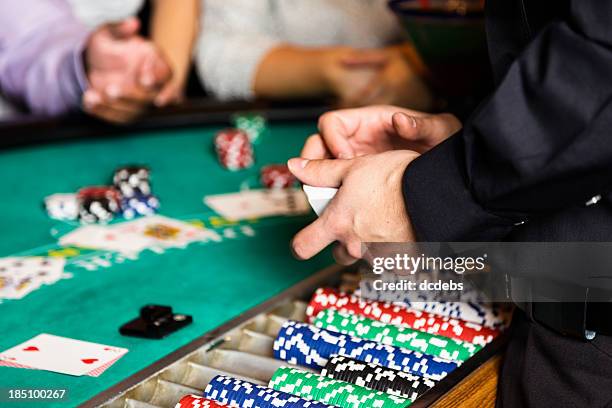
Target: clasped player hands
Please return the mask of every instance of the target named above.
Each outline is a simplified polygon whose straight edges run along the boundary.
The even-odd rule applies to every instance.
[[[342,110],[324,114],[319,121],[319,134],[311,136],[306,142],[300,158],[291,159],[288,164],[291,171],[302,183],[322,187],[339,187],[338,193],[318,219],[298,233],[293,239],[292,248],[298,258],[309,259],[335,241],[334,256],[339,263],[350,264],[361,256],[361,243],[366,242],[412,242],[416,240],[409,217],[405,208],[402,187],[402,177],[407,166],[420,155],[455,133],[461,128],[461,124],[455,116],[448,114],[432,115],[390,106],[376,106],[365,108]]]
[[[134,120],[153,105],[161,106],[169,102],[164,100],[160,103],[158,97],[172,79],[172,71],[166,59],[155,45],[138,34],[140,24],[136,18],[129,18],[121,22],[102,26],[91,35],[85,49],[84,58],[89,88],[83,94],[83,110],[89,114],[111,122],[124,123]]]

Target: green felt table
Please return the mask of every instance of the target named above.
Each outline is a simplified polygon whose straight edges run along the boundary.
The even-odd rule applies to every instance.
[[[82,186],[105,184],[117,166],[133,163],[148,164],[152,170],[153,186],[162,203],[161,215],[199,222],[211,228],[229,228],[201,201],[204,195],[238,191],[241,185],[256,185],[260,166],[268,163],[282,162],[298,153],[306,137],[315,130],[315,121],[270,123],[268,132],[256,147],[256,165],[247,171],[229,172],[219,166],[212,148],[213,134],[222,127],[207,126],[175,130],[148,131],[111,138],[87,139],[0,151],[0,178],[2,182],[2,196],[0,200],[0,256],[59,254],[70,255],[66,269],[72,276],[33,292],[19,300],[7,300],[0,304],[0,350],[4,350],[41,333],[46,333],[127,348],[130,352],[99,377],[74,377],[50,372],[0,367],[0,388],[59,388],[68,390],[68,400],[61,402],[36,402],[35,406],[76,406],[232,318],[266,300],[333,262],[328,252],[309,262],[300,262],[293,259],[289,249],[289,241],[295,232],[312,220],[313,216],[281,217],[249,222],[256,235],[225,239],[218,243],[194,244],[185,249],[171,249],[162,254],[143,252],[138,259],[115,264],[110,256],[112,266],[87,271],[75,261],[109,255],[85,251],[62,252],[57,243],[58,235],[76,226],[49,219],[41,206],[43,198],[49,194],[74,191]],[[161,340],[149,340],[120,336],[118,326],[137,316],[140,307],[149,303],[171,305],[175,311],[193,315],[195,323]],[[27,405],[3,401],[0,405],[14,407]]]

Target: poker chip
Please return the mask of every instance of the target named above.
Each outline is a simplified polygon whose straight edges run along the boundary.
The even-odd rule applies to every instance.
[[[374,363],[387,367],[435,380],[440,380],[457,367],[458,363],[437,357],[410,350],[378,343],[368,340],[320,328],[304,323],[287,320],[282,326],[273,344],[273,351],[274,357],[292,364],[318,369],[322,369],[333,355],[339,355],[353,358],[361,361]]]
[[[121,208],[122,216],[126,219],[132,219],[138,216],[148,216],[157,213],[160,207],[160,203],[156,196],[136,194],[131,197],[122,197],[121,201]]]
[[[207,386],[204,392],[204,397],[232,407],[275,408],[333,408],[323,403],[302,398],[298,396],[276,390],[266,387],[230,377],[220,375],[213,378]]]
[[[112,187],[104,186],[96,186],[83,188],[78,191],[77,195],[79,219],[82,223],[106,223],[112,220],[116,214],[120,212],[120,203],[121,197],[117,190]]]
[[[296,183],[296,179],[285,164],[274,164],[273,165],[269,165],[262,168],[260,178],[262,185],[270,189],[286,189],[291,187]]]
[[[421,331],[483,346],[490,342],[499,334],[497,330],[474,323],[464,321],[444,316],[440,316],[420,310],[410,309],[397,304],[367,300],[354,295],[341,293],[333,289],[327,288],[320,288],[314,294],[307,308],[306,314],[311,320],[321,311],[325,309],[333,309],[344,313],[355,314],[386,323]]]
[[[409,328],[384,323],[358,315],[343,313],[333,309],[324,309],[313,319],[313,324],[317,327],[373,341],[379,343],[403,348],[454,361],[465,361],[483,347],[474,344],[427,333]]]
[[[76,194],[55,194],[45,198],[45,208],[50,217],[61,220],[73,220],[78,218],[82,223],[106,223],[112,220],[116,215],[121,214],[124,218],[131,219],[137,216],[152,215],[159,210],[160,204],[159,199],[152,194],[150,182],[150,171],[146,166],[122,166],[114,171],[112,179],[113,186],[98,186],[81,188]]]
[[[412,294],[408,295],[402,292],[384,292],[384,300],[403,307],[426,312],[432,314],[456,319],[499,330],[506,328],[510,322],[512,314],[512,307],[507,304],[483,301],[474,289],[466,289],[461,294],[461,301],[450,301],[438,299],[435,293],[420,293],[416,297]],[[360,298],[378,301],[381,297],[381,293],[373,288],[371,282],[364,281],[354,295]]]
[[[51,218],[59,220],[76,220],[79,215],[79,203],[76,194],[53,194],[45,198],[44,201],[45,208],[47,213]]]
[[[435,381],[407,373],[392,369],[376,364],[363,362],[343,356],[332,356],[322,371],[321,375],[367,388],[383,392],[403,398],[405,398],[413,402],[436,384]]]
[[[267,124],[266,120],[262,115],[254,114],[240,114],[235,116],[231,119],[235,128],[245,131],[248,136],[250,141],[255,144],[259,142],[262,136],[265,132],[267,128]]]
[[[251,167],[254,162],[254,155],[251,143],[248,134],[244,131],[240,129],[226,129],[217,133],[214,142],[219,161],[227,170],[235,171]]]
[[[275,371],[269,383],[270,387],[279,391],[314,400],[342,408],[403,408],[411,404],[410,400],[334,379],[294,368],[282,367]]]
[[[217,402],[200,396],[192,395],[185,395],[175,406],[175,408],[223,408],[228,406]]]
[[[150,169],[144,166],[132,165],[134,166],[126,166],[116,169],[113,175],[113,186],[125,197],[133,197],[137,195],[144,196],[148,196],[152,194],[150,183]]]
[[[120,203],[122,215],[125,219],[132,219],[138,216],[148,216],[157,213],[160,207],[160,203],[157,197],[153,196],[150,180],[150,168],[143,166],[134,165],[121,167],[115,170],[113,177],[113,183],[116,189],[121,192],[122,196]]]

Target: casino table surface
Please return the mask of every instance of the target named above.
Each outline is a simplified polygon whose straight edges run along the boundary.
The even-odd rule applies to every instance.
[[[309,262],[294,261],[289,249],[290,238],[315,216],[279,217],[247,221],[255,236],[240,235],[240,229],[217,216],[202,200],[205,195],[238,191],[246,186],[256,187],[260,166],[270,163],[281,163],[298,153],[304,141],[316,128],[315,120],[270,122],[267,133],[255,147],[256,165],[247,171],[229,172],[219,166],[212,147],[213,134],[224,126],[209,125],[175,129],[141,131],[110,138],[105,137],[87,138],[0,150],[0,177],[2,181],[0,205],[0,257],[15,255],[68,255],[66,271],[72,276],[34,291],[21,300],[6,300],[0,304],[0,350],[4,350],[41,333],[46,333],[126,348],[130,351],[99,377],[74,377],[50,372],[0,367],[0,388],[24,388],[67,389],[69,400],[60,402],[36,402],[35,406],[76,406],[236,316],[270,298],[333,262],[328,251]],[[105,184],[116,167],[132,163],[145,164],[151,168],[153,188],[162,203],[161,214],[214,228],[224,237],[220,243],[196,243],[184,249],[170,249],[162,254],[146,251],[135,260],[118,260],[106,254],[76,249],[67,252],[58,247],[57,238],[77,225],[50,220],[42,207],[42,199],[49,194],[74,191],[82,186]],[[160,341],[120,336],[118,326],[136,317],[141,306],[151,303],[172,306],[175,311],[192,315],[194,323]],[[105,259],[111,264],[91,271],[81,265],[96,257]],[[15,407],[29,405],[15,402],[0,401],[1,406]],[[233,233],[225,237],[224,233],[233,228]]]

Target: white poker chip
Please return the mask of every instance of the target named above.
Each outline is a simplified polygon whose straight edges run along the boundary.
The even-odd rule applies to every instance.
[[[79,213],[79,206],[76,194],[68,193],[64,194],[61,193],[55,194],[46,197],[44,201],[46,210],[49,216],[54,219],[61,220],[77,220]]]

